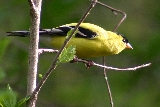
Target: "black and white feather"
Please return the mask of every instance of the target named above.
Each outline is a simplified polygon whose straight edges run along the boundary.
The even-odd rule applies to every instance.
[[[64,25],[56,28],[48,29],[40,29],[39,34],[40,32],[40,35],[56,36],[66,36],[69,31],[75,28],[75,26],[68,26]],[[92,39],[96,37],[97,35],[96,33],[88,29],[81,27],[80,28],[79,26],[78,31],[75,35],[75,37],[82,38]],[[7,36],[20,36],[24,37],[30,35],[30,32],[28,31],[14,31],[10,32],[7,32]]]
[[[43,29],[39,31],[41,32],[40,35],[43,33],[40,31],[44,31],[44,34],[52,35],[65,36],[66,36],[69,31],[75,28],[75,26],[69,26],[63,25],[65,26],[56,27],[58,28],[48,29]],[[79,26],[78,31],[75,35],[75,37],[84,38],[92,39],[93,38],[97,36],[96,33],[88,29],[82,28],[84,27],[80,27]]]

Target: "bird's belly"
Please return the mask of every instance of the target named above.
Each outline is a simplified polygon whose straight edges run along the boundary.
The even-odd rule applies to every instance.
[[[77,57],[82,58],[97,57],[109,55],[114,54],[108,50],[105,49],[100,42],[101,41],[99,41],[95,39],[94,40],[90,39],[78,38],[74,38],[72,39],[71,39],[67,46],[67,47],[71,45],[75,45],[76,47],[76,53]],[[59,49],[62,45],[64,42],[65,38],[63,37],[54,37],[52,40],[52,46],[57,49]]]

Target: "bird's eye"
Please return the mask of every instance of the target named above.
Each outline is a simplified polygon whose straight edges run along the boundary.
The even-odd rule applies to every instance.
[[[122,36],[123,37],[122,41],[125,43],[128,43],[128,39],[123,35],[121,33],[115,32],[116,34]]]
[[[124,37],[122,41],[124,41],[122,42],[128,43],[128,40],[125,38]]]

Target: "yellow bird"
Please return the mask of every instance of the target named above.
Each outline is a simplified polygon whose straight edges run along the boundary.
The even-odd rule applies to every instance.
[[[78,29],[78,30],[73,38],[72,38],[67,46],[74,45],[76,46],[76,54],[78,58],[84,58],[97,57],[111,55],[120,53],[123,50],[127,48],[133,49],[131,45],[129,43],[127,39],[127,38],[120,34],[115,32],[107,31],[104,29],[96,25],[88,23],[81,23],[81,24]],[[74,28],[77,24],[78,23],[71,23],[69,24],[63,25],[55,28],[47,29],[41,29],[40,32],[40,41],[44,42],[43,43],[53,47],[53,48],[58,49],[61,47],[64,42],[66,36],[69,31]],[[12,32],[7,32],[7,35],[10,36],[23,36],[21,37],[29,36],[30,32],[28,31],[10,31]]]

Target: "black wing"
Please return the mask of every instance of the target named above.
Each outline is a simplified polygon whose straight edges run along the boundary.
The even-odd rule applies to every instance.
[[[42,35],[44,34],[47,35],[45,34],[52,35],[66,36],[67,34],[70,30],[75,28],[75,26],[61,26],[56,28],[50,29],[45,29],[39,30],[42,32],[40,34]],[[78,31],[75,35],[75,37],[83,38],[87,38],[91,39],[95,37],[97,34],[94,32],[88,29],[82,28],[84,27],[80,27],[79,26]]]
[[[61,26],[56,28],[50,29],[40,29],[39,34],[40,32],[40,35],[56,36],[66,36],[67,34],[70,30],[75,28],[75,26]],[[84,27],[80,27],[79,26],[78,31],[75,35],[75,37],[81,38],[85,38],[92,39],[98,35],[94,32],[88,29],[82,28]],[[19,36],[23,37],[28,36],[30,35],[30,31],[10,31],[12,32],[7,32],[7,36]]]

